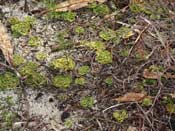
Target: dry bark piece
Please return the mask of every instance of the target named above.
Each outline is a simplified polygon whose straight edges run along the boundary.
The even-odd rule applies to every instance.
[[[146,97],[146,94],[142,93],[138,93],[130,92],[131,93],[127,93],[122,96],[119,97],[115,99],[116,101],[123,102],[138,102],[142,100]]]
[[[9,64],[12,64],[11,60],[12,60],[13,51],[13,47],[11,43],[9,35],[8,36],[6,28],[0,21],[0,49],[1,49],[6,60]]]
[[[65,11],[69,11],[76,10],[80,8],[82,8],[88,6],[89,3],[96,2],[103,3],[108,0],[68,0],[64,2],[58,4],[56,8],[56,11],[60,12]]]

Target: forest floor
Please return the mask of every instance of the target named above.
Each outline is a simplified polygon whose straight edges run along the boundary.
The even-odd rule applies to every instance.
[[[0,36],[0,47],[2,51],[0,57],[0,131],[170,131],[175,130],[175,44],[175,2],[168,0],[148,0],[142,1],[131,0],[130,3],[126,0],[110,0],[102,4],[94,2],[85,7],[73,11],[63,12],[56,12],[55,7],[62,1],[58,0],[6,0],[0,0],[0,20],[7,30],[7,33],[10,38],[14,53],[10,62],[4,56],[2,46],[3,43]]]

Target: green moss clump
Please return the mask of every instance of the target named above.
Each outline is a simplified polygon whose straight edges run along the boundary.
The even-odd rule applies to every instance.
[[[43,85],[46,84],[47,80],[45,76],[41,74],[37,71],[38,65],[37,63],[33,62],[29,62],[27,63],[22,67],[19,68],[19,71],[22,76],[26,76],[26,80],[24,82],[25,84],[31,87],[34,87],[35,88]]]
[[[37,72],[33,72],[32,74],[28,75],[26,81],[25,79],[25,84],[29,85],[28,86],[36,88],[42,85],[46,84],[46,80],[45,76]]]
[[[78,70],[78,74],[83,75],[85,75],[90,72],[90,67],[88,66],[81,66]]]
[[[73,121],[72,119],[66,119],[64,123],[64,124],[66,128],[69,128],[73,127],[74,122]]]
[[[118,110],[114,112],[113,115],[113,116],[117,122],[121,123],[126,119],[128,118],[128,114],[126,110]]]
[[[24,36],[28,34],[30,30],[30,28],[31,28],[29,24],[27,23],[20,22],[20,23],[13,25],[11,27],[13,34],[15,37]]]
[[[17,87],[19,84],[19,80],[17,76],[10,72],[6,72],[2,74],[0,74],[0,89],[4,89],[13,88]]]
[[[89,96],[85,96],[87,97],[83,97],[80,101],[80,105],[84,108],[92,108],[95,102],[94,103],[94,98]]]
[[[107,40],[105,41],[111,40],[116,37],[116,32],[113,30],[109,28],[107,28],[103,30],[99,33],[99,35],[102,39]]]
[[[80,78],[76,78],[75,80],[75,84],[83,86],[86,82],[86,80],[82,77]]]
[[[32,36],[29,40],[28,42],[29,46],[34,47],[36,47],[40,45],[40,38],[36,36]]]
[[[83,27],[79,26],[78,25],[75,29],[75,33],[79,35],[84,33],[85,31],[85,29]]]
[[[25,63],[25,59],[21,56],[19,54],[15,54],[14,53],[12,62],[14,66],[20,66],[20,65]]]
[[[56,87],[60,88],[65,89],[69,87],[70,87],[70,85],[72,82],[72,77],[69,75],[57,75],[59,76],[55,76],[52,80],[53,85]]]
[[[75,68],[75,64],[74,60],[70,57],[60,57],[62,58],[58,58],[56,59],[51,62],[51,66],[55,67],[53,68],[56,69],[62,69],[66,71],[69,70],[73,70]]]
[[[12,18],[14,19],[9,20],[9,23],[11,23],[11,29],[13,33],[14,36],[17,37],[29,35],[28,34],[35,21],[36,20],[32,17],[29,17],[29,16],[25,18],[24,21],[20,21],[20,19],[18,22],[17,18]]]
[[[33,72],[37,72],[38,64],[34,62],[27,62],[24,66],[19,68],[19,71],[21,75],[26,76],[27,74],[27,76],[32,74]]]
[[[103,16],[107,14],[109,14],[110,10],[108,6],[104,4],[97,4],[97,5],[93,7],[93,12],[98,15]]]
[[[111,86],[113,83],[113,78],[112,77],[108,77],[104,80],[107,85]]]
[[[100,41],[92,41],[90,42],[82,42],[82,45],[85,46],[89,47],[90,49],[97,50],[104,50],[106,48],[104,43]]]
[[[112,63],[112,55],[109,51],[105,50],[100,50],[102,51],[96,51],[96,58],[97,62],[101,63],[102,64],[108,64]]]
[[[37,52],[35,56],[37,60],[42,61],[43,61],[47,58],[47,54],[46,54],[42,52],[38,52],[38,54]]]
[[[153,103],[151,98],[144,98],[142,101],[142,106],[147,106],[145,107],[150,106],[153,104],[151,103]]]

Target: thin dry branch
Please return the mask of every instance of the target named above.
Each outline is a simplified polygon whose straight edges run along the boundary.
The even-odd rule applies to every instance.
[[[89,3],[96,2],[103,3],[108,0],[69,0],[64,2],[63,2],[57,5],[56,10],[56,11],[60,12],[65,11],[69,11],[76,10],[80,8],[82,8],[88,6]]]

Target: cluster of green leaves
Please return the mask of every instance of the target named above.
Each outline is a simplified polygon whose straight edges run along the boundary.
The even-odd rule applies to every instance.
[[[42,74],[37,71],[38,68],[38,64],[34,62],[26,62],[28,63],[24,63],[26,64],[18,69],[20,73],[22,76],[26,76],[27,77],[25,81],[25,84],[31,87],[36,87],[34,88],[39,87],[43,85],[46,84],[47,80],[46,82],[46,77]]]
[[[35,22],[35,18],[30,16],[26,16],[28,17],[25,17],[23,21],[18,19],[19,18],[13,17],[9,18],[9,19],[8,21],[11,26],[11,29],[14,36],[15,37],[25,36],[28,35],[28,34],[30,30],[34,24]]]
[[[19,85],[19,81],[18,77],[14,74],[10,72],[6,71],[6,72],[0,74],[0,89],[4,89],[13,88],[17,87]]]

